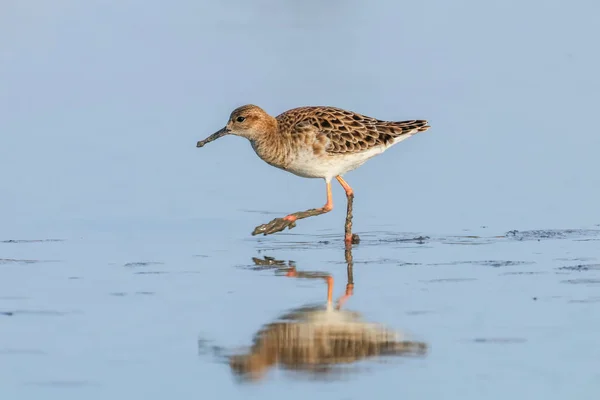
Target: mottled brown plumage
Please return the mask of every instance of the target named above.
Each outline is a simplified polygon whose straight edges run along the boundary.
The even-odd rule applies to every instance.
[[[327,153],[334,154],[354,153],[364,151],[376,146],[387,146],[393,143],[394,139],[402,135],[426,131],[429,127],[426,120],[412,120],[396,122],[384,121],[334,107],[302,107],[287,111],[276,117],[280,132],[288,132],[292,135],[303,135],[307,138],[313,137],[320,138],[324,136],[328,139],[325,149]]]
[[[334,177],[342,184],[348,197],[350,211],[353,191],[341,178],[343,174],[358,167],[371,158],[397,143],[417,133],[427,131],[430,127],[426,120],[384,121],[335,107],[323,106],[302,107],[289,110],[275,117],[271,116],[258,106],[246,105],[233,110],[226,126],[206,139],[197,143],[197,147],[201,147],[210,142],[227,134],[231,134],[247,138],[258,156],[269,164],[302,177],[326,179],[328,200],[323,208],[288,215],[285,219],[278,219],[256,228],[254,234],[260,233],[267,234],[294,227],[296,220],[330,211],[333,207],[330,189],[330,182]],[[346,242],[352,241],[352,234],[346,231]]]
[[[414,355],[425,355],[427,351],[427,343],[408,340],[402,332],[395,331],[380,324],[363,321],[360,314],[350,311],[323,310],[316,307],[307,307],[294,310],[287,315],[282,316],[280,320],[266,325],[255,335],[253,345],[248,353],[232,355],[228,360],[233,371],[244,379],[255,380],[262,378],[269,368],[276,366],[294,371],[327,372],[340,365],[352,363],[372,357]]]
[[[248,138],[258,156],[269,164],[304,177],[330,179],[356,168],[370,158],[398,142],[419,132],[426,131],[429,127],[426,120],[384,121],[338,108],[323,106],[302,107],[289,110],[273,118],[259,107],[254,105],[245,105],[233,111],[226,127],[204,141],[198,142],[198,147],[226,134],[232,134]]]

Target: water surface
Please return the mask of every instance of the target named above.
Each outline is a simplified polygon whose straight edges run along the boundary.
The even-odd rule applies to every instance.
[[[593,128],[600,94],[600,59],[596,53],[598,4],[589,1],[461,2],[256,1],[194,2],[68,0],[52,4],[30,0],[0,5],[0,138],[0,396],[9,399],[68,398],[305,398],[322,394],[336,399],[417,397],[429,399],[596,398],[600,388],[597,309],[600,297],[599,137]],[[226,137],[197,150],[194,143],[223,127],[232,108],[251,102],[274,114],[302,105],[334,105],[386,120],[427,118],[433,128],[398,145],[345,177],[355,190],[354,225],[363,240],[353,249],[352,294],[341,309],[426,345],[425,354],[366,358],[341,366],[318,367],[312,374],[275,364],[257,381],[238,380],[227,356],[247,353],[257,333],[286,313],[324,305],[328,290],[323,275],[332,277],[335,300],[347,293],[348,265],[342,238],[345,208],[343,190],[334,186],[334,210],[272,237],[250,237],[253,227],[290,212],[321,206],[326,201],[323,181],[302,179],[265,165],[242,138]],[[286,276],[291,266],[322,278],[296,279]],[[277,266],[256,264],[267,257],[282,262]]]

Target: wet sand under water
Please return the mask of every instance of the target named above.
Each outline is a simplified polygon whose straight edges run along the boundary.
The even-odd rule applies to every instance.
[[[595,344],[600,327],[600,228],[492,232],[485,228],[449,235],[421,232],[397,232],[377,229],[361,232],[361,244],[346,252],[339,233],[304,234],[288,231],[273,236],[235,239],[227,224],[213,232],[199,232],[190,224],[174,224],[137,231],[117,229],[90,230],[49,238],[6,237],[0,243],[0,392],[3,398],[125,398],[252,397],[298,399],[325,391],[337,394],[335,398],[396,397],[446,398],[449,392],[464,398],[502,398],[515,393],[522,398],[590,398],[600,390],[599,349]],[[334,302],[330,310],[326,306],[328,282],[332,286]]]

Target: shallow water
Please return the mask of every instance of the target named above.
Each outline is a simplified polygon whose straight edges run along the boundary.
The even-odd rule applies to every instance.
[[[600,304],[599,229],[520,232],[504,234],[483,229],[465,234],[442,236],[426,232],[360,231],[363,241],[351,251],[353,294],[341,308],[359,313],[370,322],[380,323],[428,347],[425,354],[369,359],[310,373],[271,366],[258,382],[240,381],[227,362],[228,355],[246,352],[256,332],[287,311],[311,305],[325,305],[327,288],[323,276],[331,275],[334,281],[334,299],[345,294],[349,269],[341,239],[330,234],[286,234],[254,240],[227,237],[226,233],[203,234],[190,224],[148,227],[135,235],[123,235],[121,229],[101,234],[92,231],[61,241],[11,241],[2,243],[1,281],[0,316],[0,350],[3,391],[11,398],[38,398],[44,396],[100,398],[108,395],[161,397],[169,395],[256,396],[301,398],[324,390],[344,399],[369,395],[388,396],[397,393],[433,398],[457,392],[470,399],[482,394],[497,399],[514,392],[514,385],[521,385],[518,393],[555,398],[576,394],[582,398],[597,390],[598,374],[595,368],[598,359],[596,306]],[[287,277],[292,267],[308,279]]]
[[[77,398],[307,398],[323,394],[336,399],[413,397],[418,398],[503,399],[507,398],[596,399],[600,390],[599,318],[600,290],[599,137],[594,127],[600,95],[600,59],[594,51],[599,33],[596,3],[545,1],[484,3],[473,0],[450,3],[438,0],[407,4],[393,1],[299,2],[245,1],[169,3],[135,0],[116,2],[66,0],[50,6],[29,0],[0,6],[0,67],[0,399]],[[383,119],[427,118],[433,128],[394,147],[345,177],[355,190],[354,225],[362,240],[348,255],[342,242],[345,207],[343,191],[335,184],[333,212],[298,222],[297,228],[267,237],[249,235],[254,227],[287,213],[320,206],[326,199],[322,181],[301,179],[263,164],[243,139],[228,136],[197,150],[195,144],[223,126],[232,108],[253,102],[273,114],[301,105],[333,105]],[[279,356],[261,363],[257,380],[236,374],[234,357],[251,353],[253,342],[288,313],[304,317],[326,304],[328,276],[333,279],[333,299],[352,293],[340,310],[328,310],[325,334],[273,340],[261,348]],[[383,347],[330,328],[347,314],[387,328],[422,351],[362,357]],[[303,332],[316,332],[312,322],[300,326]],[[301,342],[305,350],[289,350]]]

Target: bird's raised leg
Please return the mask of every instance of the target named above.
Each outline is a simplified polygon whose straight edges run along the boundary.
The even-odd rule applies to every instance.
[[[281,231],[287,227],[291,229],[296,226],[295,222],[298,220],[327,213],[333,209],[333,205],[331,189],[331,183],[326,181],[327,193],[327,202],[323,207],[315,209],[311,209],[290,214],[282,218],[274,218],[271,222],[256,227],[252,233],[252,235],[262,234],[266,235]]]
[[[352,217],[354,193],[352,188],[348,184],[341,176],[335,177],[344,189],[346,193],[347,199],[347,213],[345,225],[345,238],[344,240],[346,245],[358,244],[360,240],[358,234],[352,234]]]
[[[334,282],[333,277],[329,274],[318,272],[302,272],[297,271],[295,267],[291,267],[285,274],[286,277],[299,278],[307,278],[312,279],[317,278],[317,279],[321,278],[326,280],[327,286],[327,304],[328,308],[332,307],[333,286]]]

